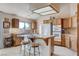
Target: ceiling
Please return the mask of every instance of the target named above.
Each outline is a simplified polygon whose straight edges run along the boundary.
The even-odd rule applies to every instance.
[[[33,14],[33,10],[43,7],[48,6],[50,4],[48,3],[0,3],[0,11],[12,14],[15,14],[22,17],[33,19],[39,19],[37,18],[42,17],[41,15],[34,13]],[[59,11],[59,13],[54,15],[61,15],[59,14],[64,15],[62,14],[66,15],[65,14],[69,15],[71,9],[70,8],[70,4],[58,4],[60,8]]]
[[[34,4],[22,3],[0,3],[0,11],[7,12],[5,13],[15,14],[19,16],[33,19],[36,19],[41,16],[37,14],[32,12],[32,10],[37,9],[35,8],[40,8],[41,6],[45,6],[49,4],[36,4],[38,3]]]

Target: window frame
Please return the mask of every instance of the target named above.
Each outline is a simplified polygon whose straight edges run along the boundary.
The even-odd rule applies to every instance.
[[[22,29],[29,30],[30,29],[30,23],[26,22],[22,21],[19,22],[19,26],[20,24],[20,22],[21,22],[24,23],[24,27],[22,28],[20,28],[20,26],[19,27],[19,29]],[[25,23],[26,24],[27,23],[29,26],[27,29],[26,27]]]

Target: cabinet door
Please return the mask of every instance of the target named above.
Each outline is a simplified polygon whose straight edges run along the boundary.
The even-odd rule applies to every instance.
[[[72,26],[71,22],[72,24],[71,18],[66,18],[68,19],[63,19],[63,28],[71,28],[71,24]]]
[[[12,21],[12,28],[19,28],[19,19],[13,18]]]
[[[77,28],[77,15],[76,15],[72,17],[72,26],[73,28]]]
[[[36,29],[37,27],[37,23],[34,19],[32,22],[32,29]]]
[[[65,47],[66,45],[65,39],[65,35],[63,33],[61,36],[62,40],[61,38],[61,45]]]
[[[17,46],[21,44],[21,40],[22,40],[24,39],[16,36],[18,35],[14,34],[12,35],[13,37],[13,46]]]
[[[61,19],[54,19],[53,22],[54,25],[61,25]]]
[[[37,33],[37,23],[34,19],[32,22],[32,31],[33,33]]]

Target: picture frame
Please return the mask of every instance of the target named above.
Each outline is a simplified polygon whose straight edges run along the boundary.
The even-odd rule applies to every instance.
[[[3,22],[3,28],[10,28],[10,23],[8,18],[5,18]]]

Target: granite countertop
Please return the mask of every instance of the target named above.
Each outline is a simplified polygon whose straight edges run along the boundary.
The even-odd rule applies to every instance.
[[[20,34],[16,36],[21,37],[55,37],[52,35],[47,35],[49,36],[45,35],[35,34]]]

